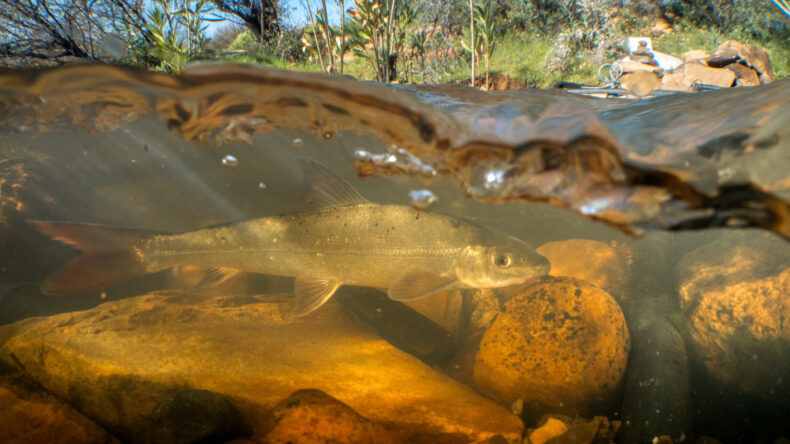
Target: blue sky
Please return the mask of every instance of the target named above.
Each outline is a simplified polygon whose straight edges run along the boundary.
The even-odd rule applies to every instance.
[[[290,9],[291,20],[291,24],[300,24],[306,22],[308,19],[307,12],[304,7],[305,0],[284,0],[285,5]],[[334,0],[326,0],[327,8],[329,11],[330,23],[340,22],[340,11],[339,4]],[[314,14],[316,9],[321,7],[321,0],[310,0],[310,5]],[[353,6],[353,0],[346,0],[344,5],[346,9]]]
[[[309,19],[305,6],[306,0],[283,0],[284,5],[289,11],[289,15],[287,23],[291,25],[300,25],[306,23]],[[332,24],[339,24],[340,20],[340,8],[336,0],[326,0],[331,25]],[[226,26],[231,22],[210,22],[208,29],[209,36],[217,30]],[[321,0],[310,0],[310,6],[314,15],[317,7],[321,8]],[[345,0],[345,10],[353,6],[355,0]]]

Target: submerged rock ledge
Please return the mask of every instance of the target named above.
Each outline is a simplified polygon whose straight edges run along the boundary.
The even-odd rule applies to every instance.
[[[400,441],[431,442],[444,436],[455,437],[453,442],[479,442],[501,434],[508,442],[519,442],[523,427],[521,420],[506,409],[476,394],[470,389],[399,350],[350,319],[335,301],[310,316],[290,321],[291,302],[287,295],[202,297],[180,291],[163,291],[101,305],[90,310],[32,319],[0,327],[0,359],[25,372],[48,391],[68,403],[125,442],[144,442],[152,415],[160,401],[174,391],[186,388],[211,391],[229,399],[252,429],[251,441],[264,442],[269,411],[279,402],[301,388],[318,389],[348,405],[365,418],[387,427]]]

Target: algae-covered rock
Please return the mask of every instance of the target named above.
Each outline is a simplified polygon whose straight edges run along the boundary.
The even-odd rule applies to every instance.
[[[769,233],[753,231],[727,232],[714,241],[687,254],[678,265],[678,275],[680,302],[684,313],[692,351],[697,359],[717,383],[752,395],[779,400],[790,400],[790,390],[787,383],[790,379],[790,324],[786,321],[790,316],[790,244]]]
[[[570,239],[568,240],[546,243],[537,248],[538,252],[549,260],[551,264],[550,276],[571,277],[586,281],[597,286],[618,298],[624,297],[624,288],[628,282],[628,264],[631,252],[626,246],[621,244],[611,245],[599,241],[583,239]]]
[[[252,429],[252,441],[263,440],[263,423],[272,406],[300,388],[317,388],[349,406],[365,418],[417,434],[423,433],[460,435],[473,442],[501,434],[509,441],[519,441],[523,425],[515,415],[396,348],[357,323],[333,301],[309,316],[291,320],[291,295],[202,297],[179,290],[155,293],[104,304],[90,310],[25,321],[0,328],[0,358],[22,368],[44,388],[63,399],[125,441],[140,442],[160,401],[175,389],[187,388],[215,392],[232,402]]]
[[[508,404],[522,398],[526,407],[534,411],[578,413],[587,407],[607,400],[619,385],[627,362],[629,347],[629,335],[622,312],[612,296],[595,286],[572,278],[544,278],[535,284],[524,288],[519,295],[505,303],[503,311],[483,337],[474,366],[474,381],[481,390]]]

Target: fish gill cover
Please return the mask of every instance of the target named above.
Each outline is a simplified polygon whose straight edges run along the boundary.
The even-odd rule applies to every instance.
[[[715,226],[759,226],[789,238],[790,234],[790,80],[762,86],[668,96],[634,102],[577,97],[558,92],[529,90],[507,93],[485,93],[454,85],[391,87],[348,79],[230,64],[198,64],[185,69],[180,78],[102,65],[76,65],[41,71],[3,71],[0,75],[0,124],[7,133],[47,134],[73,125],[92,132],[115,132],[148,115],[185,140],[216,146],[241,142],[252,143],[256,135],[287,129],[310,132],[327,139],[345,131],[371,135],[396,148],[379,161],[363,152],[354,160],[358,176],[382,174],[448,174],[464,185],[468,197],[485,201],[541,201],[566,208],[636,235],[644,229],[694,229]],[[9,150],[0,161],[0,213],[20,206],[17,189],[30,179]]]

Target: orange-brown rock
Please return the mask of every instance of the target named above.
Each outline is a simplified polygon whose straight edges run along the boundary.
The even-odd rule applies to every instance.
[[[490,73],[488,79],[487,90],[492,91],[505,91],[509,90],[522,89],[526,87],[526,84],[524,80],[513,79],[501,73]],[[483,75],[477,77],[475,81],[475,87],[482,88],[486,82],[486,77]]]
[[[731,70],[735,73],[736,77],[736,86],[756,86],[760,85],[760,79],[756,71],[746,66],[739,63],[728,64],[726,68]]]
[[[525,444],[589,444],[595,442],[614,442],[613,437],[615,431],[606,417],[596,417],[591,420],[578,417],[572,418],[562,415],[550,414],[543,417],[539,422],[540,426],[527,432]]]
[[[639,61],[632,60],[631,58],[625,58],[617,61],[617,63],[622,69],[624,73],[630,73],[641,72],[643,71],[657,73],[661,71],[660,67],[654,64],[643,63]]]
[[[722,87],[729,87],[733,86],[736,77],[734,72],[725,68],[710,68],[698,62],[690,62],[683,65],[681,68],[687,80],[691,84],[700,83],[708,85],[712,85]]]
[[[620,82],[623,88],[639,96],[644,96],[661,87],[662,83],[658,76],[655,73],[646,71],[640,71],[632,73],[626,73],[621,77]]]
[[[89,419],[49,394],[43,393],[32,393],[20,387],[0,381],[0,441],[7,443],[21,444],[58,443],[81,443],[90,444],[117,443],[118,441]]]
[[[685,63],[699,60],[703,61],[708,59],[712,56],[705,51],[701,50],[691,50],[683,53],[681,57]]]
[[[624,291],[628,278],[628,263],[630,259],[630,251],[628,247],[621,244],[610,245],[599,241],[583,239],[570,239],[568,240],[546,243],[537,248],[538,252],[549,260],[551,264],[550,276],[559,276],[572,277],[591,283],[608,292],[620,300],[625,296]]]
[[[529,432],[527,439],[529,444],[544,444],[551,439],[562,435],[568,431],[568,425],[562,420],[552,417],[547,417],[542,425]]]
[[[130,442],[144,439],[140,434],[149,427],[150,416],[163,396],[179,388],[209,390],[231,401],[252,429],[252,441],[261,441],[265,432],[262,421],[272,406],[302,387],[319,389],[353,408],[366,418],[414,433],[459,436],[475,442],[502,434],[508,442],[521,439],[522,422],[506,408],[485,399],[467,387],[392,346],[347,314],[335,300],[308,316],[296,319],[290,317],[292,297],[288,294],[220,296],[204,296],[183,291],[170,290],[107,303],[90,310],[28,320],[0,327],[0,359],[10,365],[22,367],[36,382],[60,398],[66,398],[94,420]]]
[[[790,338],[790,277],[790,244],[771,234],[759,231],[727,232],[716,240],[687,254],[677,267],[681,307],[684,311],[692,351],[715,381],[726,387],[734,388],[753,395],[777,399],[790,400]]]
[[[263,441],[269,444],[319,444],[342,443],[379,443],[384,444],[397,442],[394,436],[383,426],[367,419],[360,415],[350,407],[319,390],[311,389],[303,389],[292,394],[274,407],[267,419]]]
[[[674,72],[670,73],[664,75],[662,79],[662,89],[666,90],[677,91],[692,91],[692,85],[687,79],[683,70],[683,66]]]
[[[550,411],[575,414],[586,410],[588,406],[606,401],[614,394],[621,381],[628,357],[630,338],[621,309],[610,295],[596,286],[576,279],[546,277],[523,289],[519,295],[505,303],[503,311],[483,337],[474,363],[474,382],[480,390],[509,405],[518,399],[523,399],[525,411]]]
[[[771,83],[775,78],[771,62],[767,52],[762,48],[755,46],[748,47],[740,42],[733,40],[728,40],[721,44],[714,53],[714,56],[724,58],[738,57],[748,66],[754,68],[757,72],[762,84]]]

